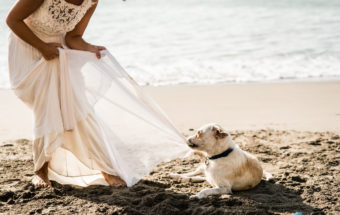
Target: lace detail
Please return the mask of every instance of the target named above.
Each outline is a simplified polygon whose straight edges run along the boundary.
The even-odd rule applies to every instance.
[[[45,0],[40,7],[33,14],[28,17],[25,21],[32,29],[43,33],[49,35],[60,35],[67,32],[72,31],[79,22],[83,17],[89,8],[97,2],[92,2],[92,0],[84,0],[82,4],[78,6],[74,4],[66,2],[65,0]]]

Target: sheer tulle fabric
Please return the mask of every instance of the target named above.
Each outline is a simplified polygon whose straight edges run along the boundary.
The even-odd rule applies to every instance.
[[[107,184],[99,171],[120,176],[130,187],[147,174],[158,164],[175,158],[184,156],[189,150],[185,143],[185,139],[172,124],[160,107],[147,95],[142,90],[117,62],[115,58],[107,51],[102,52],[103,56],[99,61],[93,53],[67,49],[60,49],[60,57],[51,61],[44,60],[38,51],[11,33],[9,51],[9,66],[11,86],[17,96],[29,106],[34,111],[34,130],[33,153],[35,170],[39,170],[45,162],[49,160],[49,178],[63,184],[73,184],[81,186],[86,186],[92,184]],[[53,38],[48,36],[49,42],[63,42],[62,36]]]

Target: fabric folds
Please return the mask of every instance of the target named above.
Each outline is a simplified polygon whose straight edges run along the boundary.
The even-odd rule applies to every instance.
[[[130,187],[146,175],[159,163],[169,161],[175,158],[185,156],[189,149],[183,136],[173,125],[167,116],[152,98],[148,96],[126,72],[108,51],[102,51],[102,59],[97,59],[93,53],[65,48],[59,50],[59,58],[51,61],[44,60],[39,52],[12,34],[10,38],[9,62],[11,85],[16,95],[32,109],[34,114],[34,133],[33,150],[35,170],[40,169],[44,162],[49,161],[49,178],[64,184],[73,184],[81,186],[86,186],[92,184],[107,184],[101,175],[101,171],[111,174],[120,176]],[[55,42],[63,42],[62,38],[54,38]]]

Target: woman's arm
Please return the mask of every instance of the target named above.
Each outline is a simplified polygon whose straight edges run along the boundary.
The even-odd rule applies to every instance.
[[[100,51],[106,48],[102,46],[97,46],[87,43],[82,37],[89,22],[97,6],[97,4],[98,0],[92,0],[92,2],[96,3],[89,9],[81,20],[75,27],[71,32],[66,33],[65,40],[66,44],[69,48],[74,49],[93,52],[94,52],[99,60],[100,56],[101,58]]]
[[[44,0],[19,0],[14,6],[9,13],[6,20],[7,24],[12,31],[19,37],[23,40],[37,49],[41,52],[45,59],[50,60],[58,56],[59,53],[57,47],[63,47],[57,43],[45,43],[34,34],[25,23],[24,20],[26,18],[30,15],[36,10],[40,7]]]

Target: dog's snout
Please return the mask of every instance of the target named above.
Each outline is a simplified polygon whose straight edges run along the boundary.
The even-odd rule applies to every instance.
[[[198,147],[197,146],[197,145],[193,139],[194,138],[188,138],[187,141],[188,146],[192,148]]]

